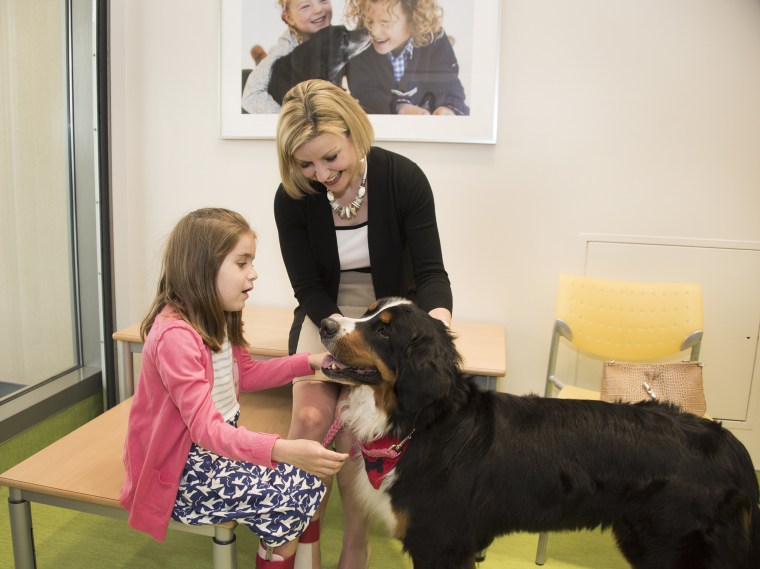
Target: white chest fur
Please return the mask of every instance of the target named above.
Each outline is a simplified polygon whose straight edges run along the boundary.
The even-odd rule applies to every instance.
[[[375,391],[370,386],[360,386],[352,389],[350,395],[342,404],[341,419],[345,427],[353,433],[355,437],[364,442],[372,441],[384,435],[388,430],[388,416],[375,405]]]
[[[386,434],[388,427],[386,414],[377,408],[374,398],[375,394],[374,390],[368,386],[354,387],[347,399],[343,402],[341,410],[341,419],[345,428],[349,429],[357,439],[365,442],[374,440]],[[386,492],[393,484],[395,480],[395,470],[391,470],[384,479],[379,489],[375,489],[370,482],[365,468],[363,459],[360,454],[350,465],[354,470],[355,475],[354,492],[365,510],[373,520],[384,524],[392,535],[396,534],[396,518],[391,507],[389,496]]]

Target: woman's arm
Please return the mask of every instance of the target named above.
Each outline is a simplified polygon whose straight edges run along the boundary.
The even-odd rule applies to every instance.
[[[433,316],[450,324],[453,299],[449,278],[444,266],[442,252],[436,218],[433,192],[425,173],[415,164],[410,162],[409,170],[401,175],[405,180],[404,191],[399,193],[402,200],[402,220],[408,248],[411,255],[414,278],[416,286],[416,303]]]
[[[332,246],[336,247],[334,230],[328,227],[323,231],[309,229],[309,223],[316,224],[317,220],[305,202],[312,197],[307,197],[297,200],[291,199],[280,185],[275,195],[274,210],[279,239],[281,253],[295,297],[310,319],[318,325],[324,317],[341,312],[325,283],[325,279],[334,279],[335,291],[336,295],[340,271],[339,264],[335,266],[326,266],[333,262],[338,263],[336,248],[334,260],[326,249]],[[315,259],[317,245],[320,249],[321,259]],[[314,234],[320,235],[319,244],[315,243]],[[331,223],[330,218],[325,223]]]

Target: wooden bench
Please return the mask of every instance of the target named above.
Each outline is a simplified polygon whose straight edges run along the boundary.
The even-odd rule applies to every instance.
[[[32,569],[36,568],[30,503],[35,502],[123,519],[127,519],[127,512],[117,503],[124,476],[122,457],[128,417],[134,385],[133,354],[142,350],[138,324],[114,333],[114,339],[121,342],[124,358],[121,381],[123,402],[0,475],[0,484],[9,487],[9,506],[13,549],[16,569]],[[485,379],[484,387],[494,389],[496,378],[506,374],[506,346],[504,328],[498,325],[453,322],[452,329],[457,336],[456,343],[464,361],[463,372]],[[247,306],[243,313],[249,350],[255,358],[263,359],[285,355],[292,313],[287,309]],[[254,393],[243,393],[240,398],[241,412],[239,424],[253,431],[275,433],[285,436],[289,427],[292,408],[291,387],[286,386]],[[213,565],[215,569],[236,569],[235,522],[211,526],[191,526],[172,521],[169,528],[213,537]]]
[[[13,549],[16,569],[32,569],[36,568],[30,501],[127,520],[127,513],[117,501],[124,478],[122,455],[132,398],[121,403],[0,475],[0,484],[9,487],[9,507]],[[286,386],[259,392],[242,394],[240,399],[241,409],[239,424],[253,431],[276,433],[286,437],[290,422],[291,410],[291,387]],[[213,543],[213,565],[215,569],[236,569],[235,521],[213,526],[191,526],[172,521],[169,528],[212,537]]]

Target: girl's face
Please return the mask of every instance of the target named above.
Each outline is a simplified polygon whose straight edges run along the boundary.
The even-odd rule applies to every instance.
[[[299,147],[294,153],[294,158],[303,175],[308,179],[316,180],[323,184],[337,197],[342,196],[352,183],[358,180],[363,173],[358,167],[357,155],[353,143],[348,136],[329,133],[322,133]]]
[[[332,8],[330,0],[289,0],[286,9],[282,15],[287,24],[300,32],[305,39],[317,31],[330,25],[332,16]]]
[[[389,10],[389,0],[380,0],[375,2],[370,2],[367,12],[364,17],[364,23],[370,34],[375,51],[380,54],[386,54],[404,46],[412,35],[412,31],[408,20],[399,1]]]
[[[230,253],[226,256],[219,269],[216,281],[217,289],[225,311],[236,312],[243,309],[250,292],[253,288],[253,282],[259,277],[253,266],[253,261],[255,257],[256,247],[255,239],[253,233],[244,233]]]

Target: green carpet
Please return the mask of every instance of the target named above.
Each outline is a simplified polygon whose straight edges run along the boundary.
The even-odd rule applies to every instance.
[[[211,539],[170,530],[164,543],[158,543],[148,536],[130,529],[124,521],[36,504],[32,508],[38,569],[183,569],[212,567]],[[610,533],[582,532],[570,534],[554,534],[549,539],[549,558],[544,568],[551,569],[590,568],[599,569],[624,569],[629,567],[614,547]],[[536,535],[521,534],[498,539],[488,551],[486,561],[480,565],[480,569],[532,569],[537,539]],[[400,543],[383,535],[380,530],[373,530],[371,537],[371,569],[412,568],[410,561],[401,551]],[[323,526],[322,551],[324,569],[337,567],[341,535],[340,503],[337,493],[332,496]],[[240,527],[237,531],[238,568],[253,568],[256,543],[252,533]],[[4,507],[0,513],[0,568],[13,567],[8,511]],[[1,488],[0,495],[3,504],[7,503],[8,489]]]

